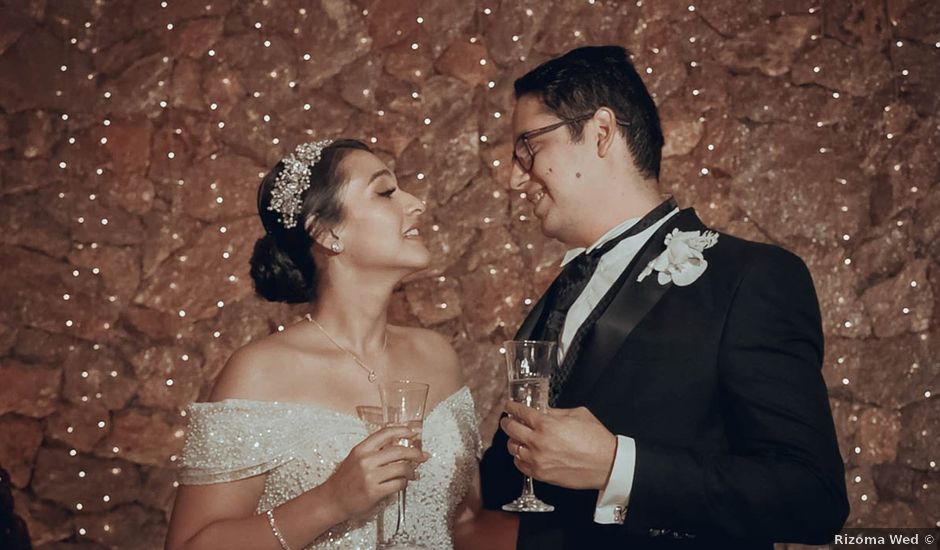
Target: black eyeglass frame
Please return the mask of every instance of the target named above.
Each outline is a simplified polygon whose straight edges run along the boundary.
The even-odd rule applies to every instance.
[[[516,140],[513,150],[512,159],[524,172],[530,172],[534,164],[535,152],[533,151],[529,140],[545,134],[563,126],[574,123],[583,121],[593,117],[595,113],[589,113],[568,119],[564,119],[552,124],[522,133]],[[523,162],[523,158],[517,153],[520,149],[520,140],[525,148],[525,153],[529,159],[527,167]],[[617,125],[629,126],[629,122],[617,121]]]

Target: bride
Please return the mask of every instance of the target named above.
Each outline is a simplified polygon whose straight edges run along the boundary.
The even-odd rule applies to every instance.
[[[427,267],[430,254],[420,238],[419,220],[424,203],[399,187],[395,175],[363,143],[353,140],[309,142],[278,163],[262,181],[258,196],[259,214],[266,234],[257,241],[250,264],[256,292],[269,301],[310,304],[310,312],[303,321],[246,346],[234,353],[221,373],[208,402],[191,404],[180,481],[166,540],[167,549],[227,548],[231,549],[376,548],[383,525],[394,525],[395,507],[389,497],[408,484],[408,532],[424,546],[436,549],[453,548],[455,527],[471,541],[482,531],[467,526],[480,517],[478,465],[480,442],[472,397],[462,380],[456,354],[446,339],[429,330],[388,325],[387,311],[393,289],[406,275]],[[379,405],[378,382],[412,379],[431,385],[423,434],[424,452],[394,444],[412,433],[406,428],[383,428],[370,435],[357,414],[357,405]]]

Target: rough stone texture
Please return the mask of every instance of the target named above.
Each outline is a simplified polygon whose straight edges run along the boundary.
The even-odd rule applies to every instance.
[[[66,448],[58,447],[42,447],[37,456],[33,482],[31,486],[38,497],[55,502],[72,511],[92,512],[108,510],[119,504],[135,501],[140,489],[140,474],[136,465],[120,460],[101,460],[80,454],[73,455],[73,451]]]
[[[40,421],[12,415],[5,415],[0,418],[0,462],[9,475],[13,485],[21,488],[26,486],[29,482],[36,453],[43,438]]]
[[[71,347],[70,352],[63,361],[64,381],[63,397],[72,404],[82,406],[91,403],[93,408],[104,407],[110,410],[119,410],[125,407],[135,394],[140,382],[130,371],[122,357],[111,348],[95,344],[81,343]]]
[[[55,503],[36,497],[32,492],[14,491],[15,511],[26,522],[33,545],[38,548],[45,544],[67,539],[74,534],[73,512]]]
[[[0,377],[4,382],[0,387],[0,414],[15,413],[36,418],[41,418],[50,414],[55,411],[60,392],[62,373],[60,369],[48,368],[39,365],[23,363],[13,359],[6,359],[0,366]]]
[[[94,403],[90,404],[84,403],[77,405],[69,403],[58,408],[54,414],[46,418],[45,433],[47,438],[61,442],[80,451],[87,453],[91,452],[97,443],[110,432],[110,413],[103,405]]]
[[[161,511],[134,504],[130,505],[121,506],[107,512],[92,514],[76,519],[76,528],[80,529],[84,528],[88,538],[97,542],[105,547],[117,549],[126,548],[159,548],[163,546],[167,524]]]
[[[168,511],[176,492],[177,482],[176,483],[177,473],[176,468],[142,468],[142,489],[138,496],[138,501],[146,506],[157,510]]]
[[[109,3],[29,1],[5,3],[0,25],[0,366],[0,460],[14,478],[18,513],[26,519],[37,548],[159,548],[165,528],[187,401],[204,398],[232,351],[301,318],[305,307],[267,304],[253,296],[246,261],[260,232],[254,195],[261,175],[299,140],[343,134],[368,140],[411,192],[428,201],[426,237],[434,258],[430,270],[408,278],[392,297],[391,319],[433,328],[453,340],[490,435],[505,391],[498,348],[556,274],[563,247],[542,237],[527,202],[502,188],[511,167],[512,81],[532,65],[580,44],[614,42],[627,46],[659,106],[666,135],[662,185],[718,230],[787,247],[806,260],[816,283],[827,341],[824,375],[846,464],[852,510],[849,525],[922,526],[940,522],[939,484],[940,300],[940,116],[940,4],[932,0],[732,2],[629,2],[565,0],[515,2],[360,0],[261,2],[154,2]]]
[[[137,407],[115,415],[111,432],[95,449],[95,454],[101,457],[121,457],[138,464],[167,467],[176,460],[177,454],[182,447],[185,424],[185,419],[177,415],[172,415]]]
[[[219,303],[234,303],[248,295],[251,291],[247,268],[253,242],[238,236],[249,235],[258,230],[258,222],[250,217],[238,221],[206,227],[196,235],[192,245],[182,249],[178,255],[170,258],[154,273],[140,293],[134,299],[134,303],[164,312],[197,319],[213,317],[220,307]],[[225,251],[231,255],[227,260],[222,258]]]
[[[869,288],[861,298],[873,320],[873,330],[877,337],[888,338],[906,332],[922,333],[929,329],[933,311],[934,299],[926,275],[926,271],[929,264],[929,260],[915,260],[892,279]]]
[[[200,368],[201,358],[176,347],[162,346],[147,349],[140,352],[131,359],[134,369],[134,375],[141,383],[138,392],[138,401],[141,405],[173,411],[183,409],[189,403],[195,400],[198,395],[202,380],[202,373]]]
[[[257,190],[243,183],[247,176],[268,170],[251,159],[238,156],[214,155],[205,161],[193,165],[188,173],[183,175],[184,183],[180,200],[185,213],[200,221],[212,222],[222,219],[230,219],[234,216],[249,216],[257,212]]]
[[[63,224],[59,223],[48,210],[50,203],[55,203],[55,192],[50,186],[31,193],[15,194],[4,197],[0,209],[0,217],[2,215],[3,243],[33,249],[54,256],[64,256],[68,251],[70,246],[68,232]]]

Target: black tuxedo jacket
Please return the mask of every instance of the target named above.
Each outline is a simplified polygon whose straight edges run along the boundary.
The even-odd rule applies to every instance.
[[[612,300],[603,311],[595,310],[574,338],[584,338],[570,376],[559,395],[559,408],[585,406],[614,434],[630,436],[636,440],[636,468],[624,525],[602,525],[593,522],[598,490],[570,490],[536,481],[536,495],[557,507],[555,512],[521,514],[518,549],[647,548],[771,548],[773,542],[828,543],[848,516],[844,471],[821,370],[823,347],[820,313],[810,274],[801,259],[778,247],[750,242],[724,234],[704,254],[709,266],[691,285],[658,284],[656,272],[638,283],[638,275],[651,260],[665,250],[664,237],[675,228],[686,231],[706,230],[691,208],[669,219],[648,241],[609,292]],[[484,506],[496,509],[520,495],[523,480],[506,448],[507,435],[499,429],[480,466]],[[532,338],[545,309],[544,297],[529,314],[516,338]]]

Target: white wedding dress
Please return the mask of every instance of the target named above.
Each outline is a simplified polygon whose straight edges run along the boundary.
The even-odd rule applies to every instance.
[[[181,462],[180,482],[184,484],[207,484],[237,480],[261,474],[266,475],[264,491],[257,505],[257,513],[263,513],[324,482],[353,448],[368,435],[366,425],[357,417],[312,405],[278,402],[230,399],[219,402],[194,403],[189,406],[189,426]],[[419,479],[410,482],[407,491],[407,530],[420,543],[435,550],[453,548],[452,530],[456,509],[470,487],[481,451],[476,413],[469,388],[463,387],[436,406],[424,419],[423,447],[432,457],[419,467]],[[397,508],[394,496],[384,501],[363,520],[334,525],[306,549],[371,549],[394,530]]]

